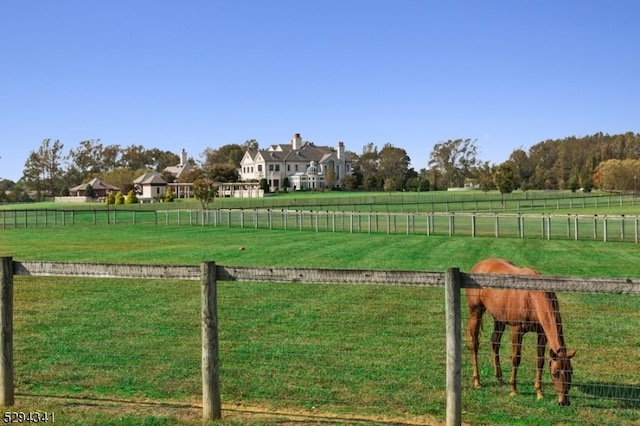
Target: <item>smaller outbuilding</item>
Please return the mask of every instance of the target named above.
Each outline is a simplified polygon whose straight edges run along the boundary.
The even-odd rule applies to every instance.
[[[133,181],[133,183],[137,193],[139,194],[138,198],[141,202],[152,201],[158,197],[164,197],[167,186],[167,182],[162,177],[161,173],[155,172],[148,172],[140,176]]]
[[[93,190],[93,198],[99,198],[106,197],[109,192],[117,192],[121,189],[105,182],[99,178],[94,178],[88,182],[74,187],[69,189],[70,195],[77,197],[86,197],[87,188],[91,186]]]

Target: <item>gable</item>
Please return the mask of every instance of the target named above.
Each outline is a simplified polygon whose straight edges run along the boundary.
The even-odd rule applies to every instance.
[[[257,151],[253,150],[248,150],[244,153],[243,157],[240,162],[241,165],[248,164],[253,164],[255,160],[254,158],[257,153]]]

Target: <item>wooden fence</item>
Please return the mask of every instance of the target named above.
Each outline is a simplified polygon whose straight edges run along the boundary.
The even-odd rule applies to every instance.
[[[198,266],[123,265],[46,262],[14,262],[11,257],[1,257],[0,265],[0,406],[14,405],[13,332],[13,275],[49,276],[80,276],[84,277],[201,280],[202,381],[203,420],[221,419],[221,409],[218,342],[217,296],[216,281],[239,281],[296,283],[359,284],[444,287],[446,307],[446,367],[447,409],[446,416],[448,425],[460,425],[462,420],[462,360],[461,289],[466,288],[509,288],[551,291],[640,295],[640,280],[570,278],[550,276],[523,276],[468,274],[460,272],[458,268],[450,268],[446,272],[318,269],[296,268],[264,268],[219,266],[212,262],[206,262]]]

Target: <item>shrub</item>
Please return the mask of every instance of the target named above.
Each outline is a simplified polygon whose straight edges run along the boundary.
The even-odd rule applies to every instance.
[[[121,191],[118,191],[115,196],[115,203],[116,205],[120,205],[124,204],[124,196]]]
[[[85,191],[84,195],[87,197],[94,198],[95,196],[95,191],[92,185],[90,184],[88,184],[85,190]]]
[[[267,179],[263,178],[259,180],[259,188],[263,190],[266,193],[270,192],[270,187],[268,183]]]
[[[173,202],[174,200],[174,195],[173,191],[171,187],[167,187],[167,188],[164,195],[164,201],[167,202]]]
[[[139,202],[138,198],[137,200],[137,195],[135,191],[134,190],[130,190],[127,195],[125,199],[125,204],[135,204]]]

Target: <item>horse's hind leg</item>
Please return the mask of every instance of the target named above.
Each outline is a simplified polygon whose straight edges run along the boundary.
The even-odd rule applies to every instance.
[[[517,395],[517,371],[520,364],[521,358],[521,349],[522,341],[524,333],[522,331],[520,326],[512,326],[512,370],[510,379],[511,391],[511,395],[513,396]]]
[[[479,388],[481,387],[479,376],[478,363],[479,334],[480,330],[482,316],[485,310],[484,306],[476,306],[469,309],[470,313],[469,317],[468,330],[471,345],[471,349],[473,369],[473,379],[474,387]]]
[[[499,354],[501,342],[501,338],[506,326],[505,323],[498,321],[494,320],[494,330],[491,337],[491,341],[493,360],[493,365],[496,379],[497,379],[500,386],[504,385],[500,360]]]

